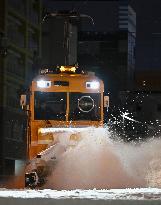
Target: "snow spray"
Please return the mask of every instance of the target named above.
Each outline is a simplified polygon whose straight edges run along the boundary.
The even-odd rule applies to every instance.
[[[53,170],[52,174],[48,178],[47,182],[43,188],[48,188],[60,190],[65,189],[65,190],[78,189],[94,189],[92,188],[100,189],[123,188],[150,187],[161,187],[161,139],[152,140],[139,144],[129,143],[125,143],[121,141],[115,141],[110,138],[110,133],[108,129],[102,128],[89,128],[89,130],[78,134],[81,135],[81,140],[76,146],[68,148],[61,156],[59,160]]]

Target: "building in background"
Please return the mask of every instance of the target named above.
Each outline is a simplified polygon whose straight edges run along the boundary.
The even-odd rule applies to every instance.
[[[83,32],[79,33],[79,34],[78,57],[80,66],[84,68],[86,70],[91,70],[95,72],[100,75],[100,77],[104,80],[105,84],[105,91],[108,90],[113,95],[117,95],[119,90],[121,90],[126,89],[127,71],[127,33],[123,32],[119,31],[121,32],[114,32],[110,33],[106,32]]]
[[[0,91],[0,126],[1,130],[0,141],[0,175],[5,175],[14,174],[18,164],[20,160],[25,158],[25,141],[26,123],[24,115],[20,108],[19,97],[19,91],[24,87],[28,85],[32,78],[33,74],[34,62],[36,58],[41,55],[41,15],[42,9],[41,0],[37,1],[38,0],[1,0],[0,3],[0,84],[1,82]]]

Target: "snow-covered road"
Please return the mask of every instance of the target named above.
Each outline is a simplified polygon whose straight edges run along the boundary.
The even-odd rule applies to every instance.
[[[15,205],[13,204],[19,205],[19,204],[23,205],[30,204],[35,205],[40,204],[51,205],[49,204],[60,205],[76,204],[91,205],[89,204],[96,205],[94,204],[106,205],[110,204],[112,205],[131,204],[135,205],[136,204],[147,204],[151,205],[156,204],[161,204],[161,189],[153,188],[144,188],[138,189],[122,189],[100,190],[81,190],[63,191],[59,191],[47,189],[43,190],[16,190],[0,189],[0,204]]]

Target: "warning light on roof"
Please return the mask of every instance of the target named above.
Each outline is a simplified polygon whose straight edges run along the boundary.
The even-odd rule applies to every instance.
[[[76,67],[72,66],[61,66],[60,69],[61,72],[70,72],[75,73],[76,71]]]

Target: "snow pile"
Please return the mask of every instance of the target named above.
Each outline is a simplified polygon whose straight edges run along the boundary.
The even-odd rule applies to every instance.
[[[101,190],[95,190],[97,189],[91,190],[77,190],[65,191],[67,190],[59,191],[46,189],[44,190],[8,190],[4,189],[0,190],[0,198],[28,198],[26,199],[33,198],[42,198],[63,199],[83,199],[104,200],[113,200],[117,199],[126,200],[124,199],[133,200],[161,200],[161,189],[149,188],[145,189],[141,188],[143,189],[121,189]]]

